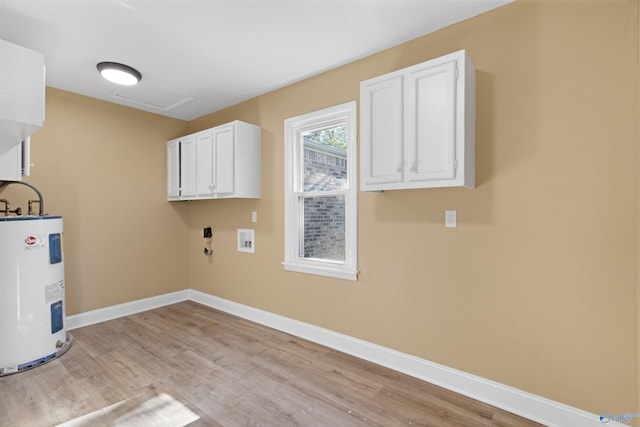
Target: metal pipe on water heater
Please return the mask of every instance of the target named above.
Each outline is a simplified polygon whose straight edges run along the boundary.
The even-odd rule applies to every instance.
[[[34,186],[25,182],[21,181],[2,181],[0,184],[0,190],[12,184],[19,184],[24,185],[30,188],[35,191],[38,197],[39,203],[39,212],[38,216],[45,216],[44,209],[44,202],[43,197],[40,191]]]

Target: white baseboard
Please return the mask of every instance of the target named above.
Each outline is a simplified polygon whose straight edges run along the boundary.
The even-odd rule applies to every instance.
[[[147,298],[104,308],[93,310],[75,315],[67,316],[65,326],[67,330],[70,330],[110,320],[129,315],[153,309],[183,301],[189,299],[189,290],[184,290]]]
[[[480,377],[423,359],[329,330],[194,290],[185,290],[118,305],[67,317],[67,329],[73,329],[187,300],[193,301],[337,350],[417,378],[537,422],[547,426],[605,426],[628,427],[624,424],[605,420],[601,422],[599,416],[561,403]]]

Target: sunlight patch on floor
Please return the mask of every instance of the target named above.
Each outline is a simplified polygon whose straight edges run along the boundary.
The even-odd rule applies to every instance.
[[[114,426],[124,427],[145,425],[179,427],[185,426],[199,419],[199,416],[190,410],[183,404],[168,394],[163,393],[148,399],[135,398],[124,400],[61,424],[58,427],[81,427],[97,423],[102,424],[107,423]]]

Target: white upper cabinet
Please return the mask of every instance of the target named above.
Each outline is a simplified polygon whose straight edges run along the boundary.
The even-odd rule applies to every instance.
[[[465,51],[461,50],[414,66],[361,82],[361,191],[464,186],[468,188],[475,188],[475,69]]]
[[[21,143],[25,140],[43,125],[45,105],[45,75],[44,58],[42,54],[8,42],[0,39],[0,153]]]
[[[260,198],[260,190],[261,128],[238,120],[234,122],[209,129],[169,141],[167,145],[167,200],[189,200],[219,198]]]
[[[403,166],[404,162],[403,129],[403,76],[384,76],[373,81],[363,82],[361,86],[361,154],[362,186],[364,191],[365,175],[367,185],[389,185],[402,183],[404,179]]]
[[[197,196],[202,197],[213,196],[216,182],[215,155],[213,136],[213,131],[209,130],[197,135],[196,150],[196,159],[197,163],[194,172],[197,172],[197,179],[196,184],[197,192]]]
[[[8,147],[4,146],[0,147],[0,181],[6,180],[11,181],[19,181],[29,173],[25,173],[24,165],[25,167],[24,149],[29,150],[28,145],[20,144]]]
[[[230,194],[234,193],[235,143],[234,133],[235,129],[235,125],[224,125],[204,132],[197,137],[197,168],[198,172],[197,183],[197,195],[200,197],[209,197],[218,194]]]
[[[169,200],[178,199],[180,195],[180,140],[173,140],[168,142],[167,147],[167,194]]]
[[[30,136],[43,125],[45,105],[45,75],[44,58],[42,54],[8,42],[0,39],[0,180],[7,180],[18,181],[29,174]]]
[[[197,155],[196,135],[190,135],[180,140],[180,197],[187,199],[194,198],[196,195],[197,165],[196,167]]]

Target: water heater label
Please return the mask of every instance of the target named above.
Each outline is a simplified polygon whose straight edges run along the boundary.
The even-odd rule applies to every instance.
[[[50,260],[50,264],[56,264],[62,262],[62,256],[61,233],[54,233],[49,235],[49,244]]]
[[[43,248],[45,245],[45,239],[40,236],[28,235],[24,237],[24,247],[27,251],[28,250]]]
[[[64,299],[64,281],[59,281],[59,282],[48,285],[45,288],[45,298],[46,304],[50,304],[57,301]]]
[[[51,333],[54,334],[62,330],[63,328],[63,313],[64,313],[62,300],[58,301],[50,305],[51,317]]]

